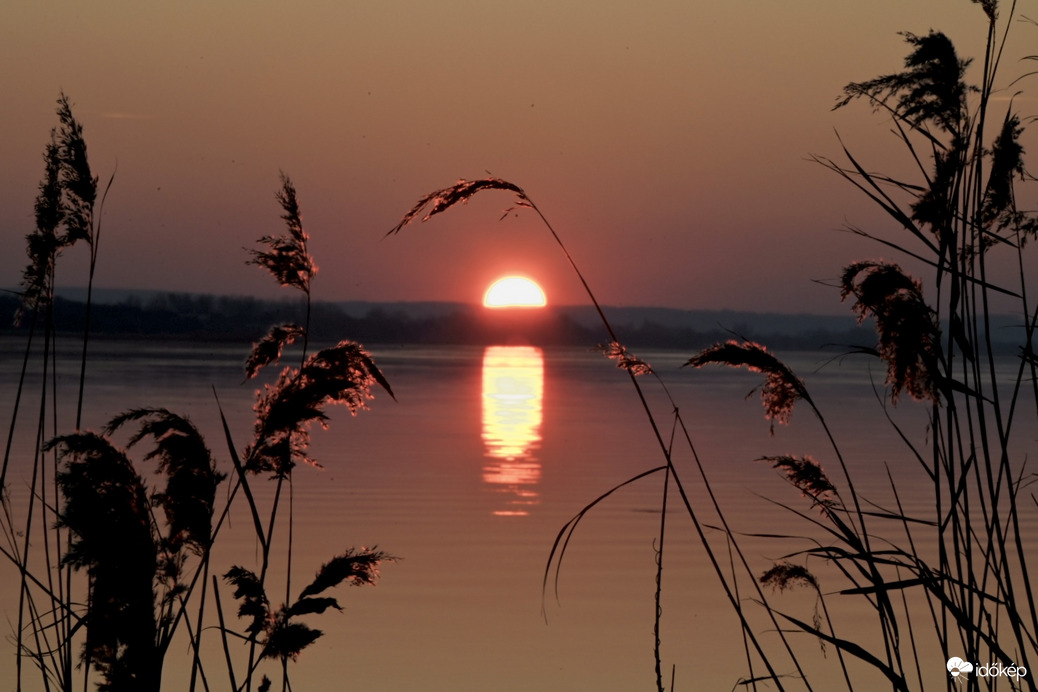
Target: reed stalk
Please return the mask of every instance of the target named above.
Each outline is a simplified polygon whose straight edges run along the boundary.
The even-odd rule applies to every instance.
[[[261,623],[241,637],[250,647],[245,686],[238,687],[218,588],[212,591],[232,689],[252,689],[253,674],[264,659],[279,660],[284,690],[291,689],[287,663],[322,634],[300,619],[339,607],[335,599],[319,594],[340,584],[373,584],[380,564],[395,558],[379,549],[348,549],[327,563],[293,601],[291,576],[294,499],[290,470],[299,462],[315,463],[307,454],[310,424],[326,424],[325,406],[341,403],[353,414],[366,407],[373,384],[394,393],[368,353],[349,340],[311,354],[308,349],[311,307],[309,282],[317,269],[306,248],[294,187],[285,175],[277,197],[290,231],[285,238],[261,238],[268,250],[255,252],[251,260],[307,294],[304,327],[275,327],[256,347],[245,365],[248,378],[279,360],[282,348],[300,336],[304,346],[298,368],[285,368],[276,384],[257,393],[256,437],[240,459],[222,410],[220,416],[237,479],[221,512],[216,513],[216,488],[223,479],[200,433],[188,419],[162,408],[132,409],[115,416],[99,433],[83,430],[84,396],[89,347],[89,313],[101,226],[94,208],[98,181],[90,174],[82,131],[64,94],[58,101],[59,122],[44,155],[46,170],[36,205],[37,229],[27,237],[29,257],[18,318],[30,315],[30,327],[0,479],[0,553],[19,570],[19,611],[15,635],[16,688],[26,684],[25,659],[36,665],[44,690],[89,689],[91,672],[99,673],[99,690],[157,692],[161,686],[164,659],[182,623],[191,652],[189,688],[211,689],[202,657],[211,551],[240,488],[249,506],[262,550],[261,577],[236,566],[236,598],[266,603],[263,582],[273,566],[271,551],[283,484],[289,498],[285,606],[266,609]],[[62,250],[82,240],[90,247],[87,320],[80,354],[75,432],[59,436],[56,337],[53,317],[55,264]],[[40,396],[24,521],[18,526],[11,510],[9,471],[19,409],[38,329],[42,332]],[[279,484],[266,523],[262,522],[248,477],[270,471]],[[154,461],[165,487],[144,482],[136,467]],[[155,447],[134,462],[127,453],[148,439]],[[114,437],[129,434],[125,450],[115,446]],[[72,579],[77,571],[86,575],[82,583]],[[82,650],[78,667],[74,649]],[[266,676],[259,689],[270,688]]]
[[[768,674],[758,680],[770,680],[780,691],[785,689],[782,679],[746,616],[742,603],[737,596],[734,583],[728,578],[714,547],[708,539],[703,521],[691,503],[674,463],[670,447],[664,439],[657,417],[649,404],[639,380],[640,375],[653,373],[651,366],[629,354],[620,341],[598,300],[560,236],[550,222],[524,190],[514,183],[497,178],[461,180],[452,186],[431,192],[420,199],[416,204],[387,235],[395,235],[425,212],[423,222],[482,191],[499,190],[514,193],[516,202],[501,217],[507,216],[516,208],[527,208],[533,211],[555,241],[579,280],[610,339],[606,355],[616,360],[620,368],[625,370],[638,398],[659,450],[665,461],[665,465],[637,474],[607,491],[581,509],[559,532],[550,552],[544,578],[545,589],[553,566],[557,575],[573,531],[587,512],[621,487],[659,471],[666,471],[667,487],[672,482],[693,525],[696,535],[727,598],[738,618],[741,628]],[[805,682],[808,690],[812,689],[792,648],[787,641],[783,630],[771,616],[791,663]],[[690,449],[695,454],[690,435],[681,418],[677,405],[670,399],[676,421],[682,426]],[[657,570],[661,570],[662,546],[657,554]],[[658,663],[657,687],[662,687],[661,667]],[[726,540],[736,542],[736,535],[729,533]],[[660,615],[657,607],[654,623]],[[654,645],[654,659],[659,646]],[[724,523],[723,512],[719,511],[720,518]],[[761,598],[765,599],[763,592],[758,589]]]
[[[844,585],[824,596],[817,578],[803,565],[782,561],[762,576],[749,565],[714,493],[676,402],[669,400],[730,551],[730,570],[722,569],[701,517],[690,501],[674,459],[674,444],[666,442],[637,376],[657,372],[624,349],[591,288],[551,223],[521,187],[498,177],[462,181],[423,196],[387,235],[393,235],[420,218],[423,222],[486,190],[514,194],[514,207],[531,209],[559,246],[595,308],[610,340],[606,351],[629,376],[665,463],[637,474],[599,495],[562,527],[552,547],[544,577],[546,589],[583,517],[618,489],[661,471],[665,473],[663,509],[672,483],[745,636],[750,687],[765,681],[785,690],[784,679],[750,621],[739,587],[743,577],[755,586],[758,605],[777,633],[786,662],[806,690],[812,687],[800,664],[801,654],[786,636],[789,627],[836,648],[843,684],[854,689],[846,659],[853,658],[875,671],[893,691],[928,686],[930,663],[960,652],[966,660],[1029,669],[1038,648],[1038,617],[1025,526],[1038,506],[1034,494],[1024,495],[1030,477],[1010,445],[1026,373],[1038,408],[1038,359],[1032,346],[1038,313],[1027,301],[1024,243],[1038,238],[1038,218],[1017,208],[1013,187],[1026,178],[1020,142],[1023,125],[1010,104],[992,144],[986,129],[994,117],[996,76],[1016,8],[1012,2],[1002,18],[995,0],[976,1],[986,18],[987,43],[978,87],[965,82],[969,61],[960,59],[944,33],[904,34],[910,49],[903,71],[847,86],[837,108],[861,99],[889,117],[921,179],[910,182],[874,173],[844,146],[846,163],[815,157],[877,204],[908,237],[907,243],[853,227],[852,231],[933,269],[927,286],[891,262],[866,260],[846,266],[839,287],[858,318],[875,323],[878,344],[853,350],[880,358],[887,368],[886,394],[893,405],[907,397],[929,408],[927,452],[887,414],[892,430],[933,484],[934,513],[916,517],[905,512],[891,476],[896,509],[886,509],[861,494],[835,435],[804,382],[761,345],[743,341],[719,344],[691,358],[686,365],[701,367],[713,363],[763,373],[762,400],[771,423],[786,423],[799,401],[812,409],[842,475],[833,483],[816,461],[791,457],[770,458],[821,515],[817,517],[779,502],[828,538],[783,558],[825,562]],[[1014,381],[1002,385],[992,333],[992,295],[1017,299],[1023,330],[1022,358]],[[834,597],[863,599],[876,616],[877,648],[836,633],[830,605]],[[808,587],[816,592],[819,606],[814,623],[778,610],[765,596],[762,585]],[[654,669],[657,689],[663,690],[659,629],[664,537],[676,529],[661,515],[656,557]],[[1007,285],[990,270],[989,256],[1005,248],[1015,254],[1020,286]],[[962,682],[969,691],[998,685],[950,668],[944,686]],[[934,638],[924,633],[914,611],[921,606],[928,610]],[[1037,690],[1034,672],[1009,685]],[[931,543],[938,552],[933,563],[923,553]],[[766,675],[754,674],[755,657],[766,667]]]

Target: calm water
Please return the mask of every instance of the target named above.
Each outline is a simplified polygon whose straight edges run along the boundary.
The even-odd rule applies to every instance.
[[[324,468],[299,468],[295,474],[296,552],[293,584],[304,585],[321,563],[348,546],[377,545],[402,559],[385,566],[377,588],[339,590],[345,611],[310,618],[327,635],[304,653],[291,672],[296,689],[413,690],[535,690],[652,689],[653,599],[662,479],[658,474],[625,488],[588,514],[569,546],[554,595],[542,603],[541,584],[549,551],[560,527],[584,505],[621,481],[662,463],[657,443],[626,374],[596,353],[577,349],[493,348],[371,348],[372,352],[395,390],[398,402],[378,391],[370,409],[354,418],[335,408],[329,431],[314,430],[313,453]],[[753,460],[767,454],[813,454],[837,477],[827,442],[806,408],[770,435],[756,394],[746,398],[759,379],[737,372],[681,370],[677,367],[690,353],[639,352],[665,377],[734,530],[748,533],[818,535],[770,498],[808,512],[807,504],[772,469]],[[88,376],[85,424],[95,428],[126,407],[159,406],[188,414],[203,430],[223,470],[229,465],[213,392],[215,386],[240,449],[250,435],[254,384],[241,384],[240,365],[248,348],[222,345],[97,342]],[[747,672],[739,630],[688,519],[671,496],[664,571],[663,652],[668,679],[674,663],[677,689],[729,690]],[[826,357],[819,354],[783,354],[820,401],[863,494],[889,506],[891,495],[883,464],[895,473],[906,509],[925,513],[929,500],[919,493],[921,474],[887,426],[872,393],[865,363],[853,360],[819,369]],[[257,550],[246,515],[239,510],[213,553],[218,573],[235,564],[258,568]],[[776,558],[809,545],[806,541],[745,537],[742,544],[756,574],[765,571]],[[9,420],[22,343],[6,341],[0,359],[0,420]],[[675,458],[686,488],[707,522],[717,524],[686,446]],[[59,370],[59,415],[71,428],[76,371]],[[217,633],[209,632],[207,672],[215,690],[227,687]],[[24,493],[24,460],[33,440],[22,425],[15,440],[14,494]],[[180,641],[167,656],[168,689],[183,689],[186,643]],[[3,619],[13,623],[16,572],[0,563]],[[665,439],[671,436],[670,406],[649,379],[643,380]],[[907,402],[893,413],[911,431],[923,431],[926,411]],[[873,621],[851,602],[839,616],[867,638]],[[794,592],[778,600],[791,611],[809,620],[814,599]],[[12,646],[0,661],[0,689],[13,688]],[[834,662],[809,653],[818,681],[836,673]],[[935,681],[943,678],[943,652],[933,650]],[[261,500],[269,500],[273,484],[259,480]],[[22,413],[37,409],[39,400],[26,396]],[[1022,445],[1033,446],[1034,432],[1019,431]],[[283,575],[278,573],[270,593],[283,593]],[[727,560],[719,533],[710,537]],[[804,640],[805,651],[818,652],[817,644]]]

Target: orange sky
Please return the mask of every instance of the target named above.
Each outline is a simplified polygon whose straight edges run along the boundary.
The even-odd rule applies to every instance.
[[[848,221],[882,233],[890,225],[848,186],[806,157],[840,153],[834,130],[875,169],[902,171],[906,165],[883,119],[861,104],[833,114],[831,107],[843,84],[897,70],[905,51],[897,30],[943,29],[967,55],[983,45],[982,10],[966,0],[643,2],[522,1],[342,2],[337,0],[193,2],[166,3],[13,1],[0,10],[0,59],[4,104],[0,116],[0,226],[8,251],[0,259],[0,285],[14,286],[24,265],[22,236],[31,230],[33,202],[57,94],[64,89],[85,129],[92,167],[103,179],[118,169],[105,213],[98,285],[277,296],[270,279],[243,262],[255,238],[282,230],[274,195],[280,168],[294,178],[320,272],[313,286],[318,300],[480,300],[492,278],[519,272],[537,278],[553,303],[582,303],[580,285],[532,213],[497,221],[510,197],[497,191],[392,239],[381,237],[422,194],[458,180],[492,173],[522,186],[552,220],[604,304],[842,313],[837,293],[810,280],[834,278],[848,261],[891,253],[835,230]],[[1003,73],[1004,83],[1032,68],[1016,60],[1038,37],[1038,28],[1021,23]],[[85,283],[80,252],[58,267],[62,285]]]

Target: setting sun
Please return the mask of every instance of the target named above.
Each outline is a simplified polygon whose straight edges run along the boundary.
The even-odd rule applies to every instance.
[[[497,280],[488,288],[484,296],[483,305],[489,308],[514,307],[543,307],[547,304],[545,294],[538,284],[528,278],[517,276],[509,276]]]

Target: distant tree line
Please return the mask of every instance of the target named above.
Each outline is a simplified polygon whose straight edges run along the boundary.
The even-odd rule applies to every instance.
[[[346,332],[365,344],[388,343],[442,345],[525,344],[590,346],[607,340],[606,335],[560,311],[541,309],[488,310],[477,306],[461,306],[445,315],[417,316],[395,307],[374,307],[362,316],[348,314],[338,303],[320,302],[313,304],[313,339],[329,341]],[[302,320],[303,306],[283,301],[201,294],[161,293],[142,298],[131,297],[116,303],[93,304],[91,319],[93,333],[110,337],[143,338],[153,337],[215,341],[249,342],[260,338],[272,323]],[[621,326],[627,343],[634,347],[697,349],[734,335],[721,326],[706,330],[646,320]],[[828,331],[818,328],[790,334],[769,334],[740,323],[731,327],[741,337],[766,340],[777,349],[815,349],[832,344],[849,345],[873,343],[868,324],[858,329]],[[85,303],[58,297],[54,307],[55,328],[60,332],[75,333],[82,330],[85,317]],[[14,315],[19,299],[12,294],[0,296],[0,314]],[[3,320],[2,333],[17,333],[10,320]]]

